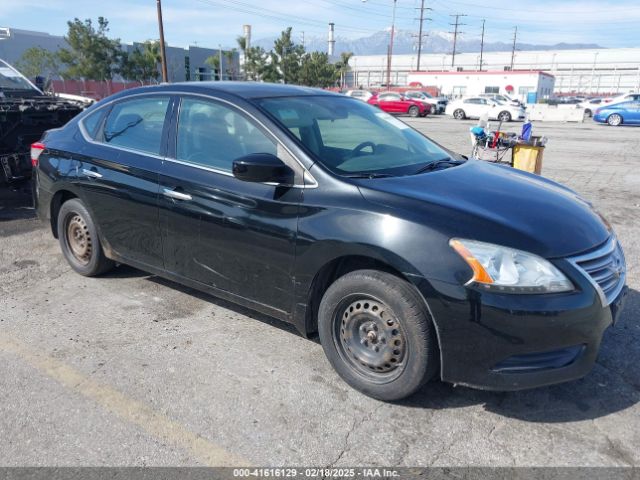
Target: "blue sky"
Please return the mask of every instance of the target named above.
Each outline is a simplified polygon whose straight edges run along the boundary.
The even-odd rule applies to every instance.
[[[292,26],[299,40],[302,30],[308,36],[326,36],[327,22],[335,22],[337,35],[353,38],[361,37],[389,27],[391,23],[392,0],[261,0],[257,2],[249,0],[163,0],[166,41],[171,45],[182,46],[193,44],[210,47],[235,45],[235,37],[241,33],[243,23],[253,25],[253,39],[274,36],[287,26]],[[640,47],[640,0],[564,1],[538,0],[426,0],[425,4],[434,9],[427,15],[433,19],[425,25],[427,30],[449,31],[450,14],[467,14],[462,21],[466,24],[461,28],[467,38],[479,37],[482,18],[486,18],[486,37],[488,41],[511,41],[514,26],[518,25],[520,42],[543,44],[563,42],[596,43],[606,47]],[[0,0],[0,25],[62,34],[66,33],[66,21],[72,17],[87,18],[106,17],[110,22],[112,36],[128,42],[157,38],[155,0]],[[400,29],[417,30],[417,9],[421,0],[397,0],[396,25]]]

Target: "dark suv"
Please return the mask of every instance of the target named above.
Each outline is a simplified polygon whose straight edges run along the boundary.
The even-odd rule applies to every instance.
[[[132,89],[99,102],[61,129],[51,131],[32,149],[39,215],[48,220],[70,266],[81,274],[93,277],[122,262],[293,323],[304,336],[317,332],[330,363],[349,384],[373,397],[391,401],[407,396],[431,378],[488,389],[521,389],[583,377],[594,364],[603,330],[616,319],[626,291],[624,255],[612,229],[589,205],[571,190],[534,175],[461,157],[438,145],[399,120],[363,102],[332,93],[295,86],[225,82],[199,82]]]

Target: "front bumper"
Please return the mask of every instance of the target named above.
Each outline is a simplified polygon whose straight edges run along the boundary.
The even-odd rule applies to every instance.
[[[576,286],[576,291],[563,294],[533,295],[513,295],[484,292],[462,286],[430,281],[426,295],[436,328],[441,352],[441,377],[443,381],[482,389],[506,391],[538,387],[581,378],[591,370],[596,360],[604,330],[612,324],[623,305],[627,289],[623,288],[611,305],[603,306],[600,296],[585,276],[567,262],[563,261],[563,271],[567,272]]]

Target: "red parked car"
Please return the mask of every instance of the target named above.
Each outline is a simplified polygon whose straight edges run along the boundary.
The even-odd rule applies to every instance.
[[[376,106],[386,112],[396,114],[407,114],[413,117],[426,116],[431,111],[431,105],[411,99],[397,92],[383,92],[385,93],[376,94],[370,98],[367,102],[372,105]]]

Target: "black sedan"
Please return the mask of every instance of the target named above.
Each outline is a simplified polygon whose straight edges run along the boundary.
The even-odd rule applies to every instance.
[[[193,82],[128,90],[99,102],[61,129],[51,131],[32,147],[38,212],[49,224],[72,268],[86,277],[105,273],[121,262],[243,305],[291,323],[304,335],[318,334],[329,361],[347,383],[367,394],[386,401],[404,398],[432,378],[488,389],[510,390],[545,385],[582,377],[593,367],[603,332],[616,318],[626,293],[624,255],[612,229],[583,198],[563,186],[527,173],[463,158],[441,147],[397,119],[363,102],[327,92],[295,86],[225,82]]]

